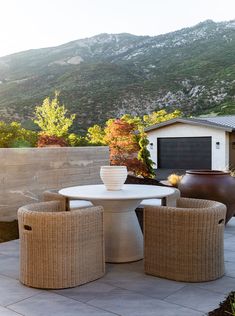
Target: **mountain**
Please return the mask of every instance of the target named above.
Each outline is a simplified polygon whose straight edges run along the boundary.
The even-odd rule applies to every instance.
[[[102,34],[89,38],[73,41],[60,46],[26,51],[6,56],[0,58],[0,107],[1,119],[8,120],[20,120],[29,128],[35,106],[41,103],[46,96],[53,95],[55,89],[61,91],[61,100],[71,113],[77,114],[74,130],[84,131],[88,127],[96,123],[102,124],[106,119],[128,113],[142,115],[165,107],[170,110],[181,109],[185,115],[196,115],[212,113],[221,114],[235,114],[235,21],[221,22],[217,23],[207,20],[192,27],[162,35],[152,37],[148,36],[137,36],[129,34]]]

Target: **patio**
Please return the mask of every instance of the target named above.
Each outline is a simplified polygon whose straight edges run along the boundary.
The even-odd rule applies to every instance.
[[[143,272],[143,261],[126,264],[106,264],[106,273],[104,277],[98,280],[79,287],[61,290],[52,290],[48,291],[29,288],[20,284],[18,280],[19,241],[16,240],[0,244],[0,315],[13,316],[21,315],[30,316],[50,316],[54,314],[58,316],[62,315],[65,316],[79,315],[84,316],[94,315],[99,316],[113,315],[132,316],[159,316],[195,316],[204,315],[218,306],[219,302],[223,301],[225,297],[230,291],[235,289],[235,217],[227,225],[225,233],[225,257],[226,273],[224,277],[215,281],[202,283],[187,283],[177,282],[145,275]]]

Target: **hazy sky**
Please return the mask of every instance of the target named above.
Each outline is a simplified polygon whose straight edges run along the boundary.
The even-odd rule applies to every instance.
[[[101,33],[120,33],[125,32],[140,35],[156,35],[176,30],[184,27],[191,26],[207,19],[212,19],[215,21],[222,21],[235,19],[235,0],[0,0],[0,56],[32,48],[36,48],[54,46],[68,42],[76,39],[88,37]]]

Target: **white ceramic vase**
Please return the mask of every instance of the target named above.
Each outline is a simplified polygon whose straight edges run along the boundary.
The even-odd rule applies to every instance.
[[[121,190],[122,187],[126,180],[127,176],[127,170],[126,166],[102,166],[100,169],[100,176],[107,190],[113,191],[117,190]]]

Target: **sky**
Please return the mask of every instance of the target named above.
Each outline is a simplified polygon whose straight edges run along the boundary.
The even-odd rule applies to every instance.
[[[235,0],[0,0],[0,56],[2,56],[29,49],[56,46],[70,41],[93,36],[102,33],[129,33],[137,35],[148,35],[152,36],[162,34],[180,29],[184,27],[192,26],[204,20],[211,19],[217,22],[235,19]]]

